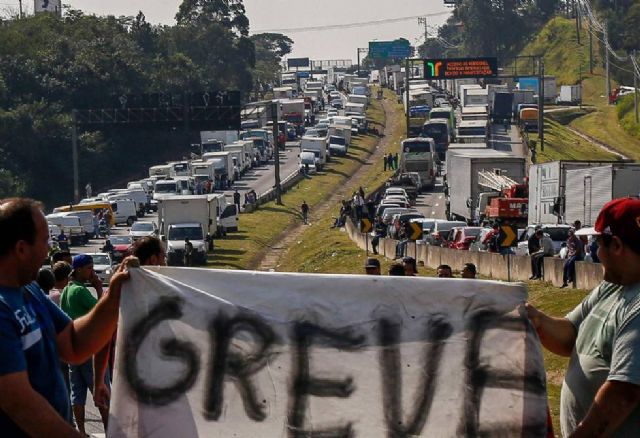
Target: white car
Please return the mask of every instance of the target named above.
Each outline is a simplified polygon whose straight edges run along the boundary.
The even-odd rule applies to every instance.
[[[93,259],[93,267],[94,271],[101,280],[103,284],[108,284],[110,280],[113,273],[112,263],[111,256],[107,253],[90,253],[86,255],[90,255]]]
[[[542,229],[543,233],[549,236],[552,241],[555,255],[559,254],[563,243],[565,243],[568,237],[568,231],[572,228],[570,225],[562,224],[544,224],[539,225]],[[529,255],[528,248],[528,240],[535,232],[536,225],[529,225],[520,237],[516,250],[516,255],[523,255],[525,256]]]
[[[158,236],[158,228],[154,222],[146,221],[137,221],[132,225],[130,229],[129,234],[134,240],[144,237],[149,236]]]

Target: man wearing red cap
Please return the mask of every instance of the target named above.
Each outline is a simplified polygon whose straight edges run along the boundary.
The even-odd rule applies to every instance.
[[[594,228],[581,229],[575,235],[593,235],[598,241],[598,254],[604,269],[604,281],[579,305],[564,318],[551,317],[527,304],[529,318],[537,330],[543,345],[553,353],[571,358],[564,380],[561,395],[561,427],[563,436],[638,436],[640,427],[640,199],[624,198],[614,200],[605,205],[599,215]]]

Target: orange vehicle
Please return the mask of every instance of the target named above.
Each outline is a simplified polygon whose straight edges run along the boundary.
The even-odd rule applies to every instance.
[[[527,224],[528,216],[528,184],[517,184],[506,188],[501,191],[501,196],[491,199],[489,204],[486,208],[485,217],[490,220],[494,220],[498,219],[507,221],[510,223],[518,223]]]
[[[538,131],[538,120],[539,114],[538,109],[534,108],[525,108],[520,110],[519,119],[521,125],[525,131]]]

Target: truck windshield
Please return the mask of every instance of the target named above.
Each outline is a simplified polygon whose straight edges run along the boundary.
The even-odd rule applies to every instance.
[[[186,163],[178,163],[173,165],[173,168],[175,172],[184,172],[188,171],[188,164]]]
[[[435,111],[430,114],[430,118],[433,119],[441,119],[448,120],[450,117],[450,113],[447,111]]]
[[[431,146],[430,142],[424,141],[414,141],[410,142],[403,143],[403,151],[406,153],[424,153],[431,152]]]
[[[446,143],[448,140],[448,130],[446,124],[438,123],[428,123],[423,126],[422,132],[424,137],[433,138],[436,143]]]
[[[335,136],[331,136],[330,139],[330,144],[341,145],[345,145],[345,139],[342,137]]]
[[[169,229],[168,240],[175,241],[184,241],[187,237],[191,240],[203,240],[203,233],[201,227],[172,227]]]
[[[155,192],[158,193],[174,193],[177,191],[175,182],[167,183],[158,182],[156,183]]]
[[[260,150],[263,150],[265,147],[264,140],[260,139],[253,139],[253,142],[254,146]]]
[[[222,143],[218,142],[212,142],[210,143],[204,143],[202,146],[203,153],[216,152],[220,152],[224,149]]]

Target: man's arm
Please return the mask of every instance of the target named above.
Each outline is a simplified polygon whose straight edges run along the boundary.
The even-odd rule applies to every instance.
[[[88,314],[75,320],[57,335],[57,343],[61,360],[71,364],[81,364],[101,349],[111,339],[116,327],[122,285],[129,277],[129,273],[125,266],[134,257],[128,257],[120,266],[117,272],[112,278],[108,290]]]
[[[80,433],[64,420],[43,397],[32,388],[26,371],[21,371],[0,376],[0,409],[29,436],[63,437],[83,437]]]
[[[109,342],[93,357],[94,374],[94,389],[93,393],[94,401],[97,407],[105,408],[109,407],[110,392],[105,382],[106,375],[111,349],[111,342]]]
[[[573,350],[577,334],[575,327],[568,319],[549,316],[527,303],[526,308],[530,320],[537,331],[543,346],[550,351],[561,356],[569,357]]]
[[[586,416],[581,422],[571,436],[573,438],[601,436],[608,436],[614,433],[617,429],[637,406],[640,401],[640,386],[631,383],[616,381],[607,381],[601,386],[596,395],[595,399]]]

